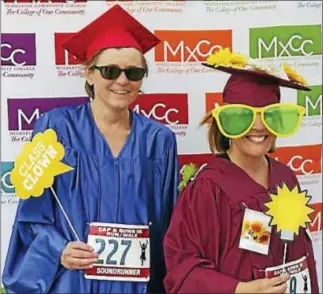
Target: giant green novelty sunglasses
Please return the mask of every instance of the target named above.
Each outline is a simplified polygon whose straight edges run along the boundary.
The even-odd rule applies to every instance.
[[[261,113],[261,119],[266,128],[273,134],[279,137],[285,137],[293,135],[297,131],[300,126],[301,121],[305,113],[305,108],[296,104],[284,103],[276,103],[278,104],[273,104],[263,107],[253,107],[242,104],[229,104],[220,106],[212,110],[212,116],[216,119],[219,129],[223,135],[229,138],[238,138],[243,136],[249,132],[254,124],[256,119],[257,113]]]

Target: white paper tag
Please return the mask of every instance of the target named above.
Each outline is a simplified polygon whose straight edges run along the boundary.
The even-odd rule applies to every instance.
[[[98,261],[93,268],[85,270],[85,278],[89,279],[123,281],[142,281],[147,282],[150,278],[150,245],[149,226],[112,224],[106,223],[91,223],[88,238],[88,244],[96,249],[94,250],[99,254]]]
[[[261,212],[260,212],[246,208],[243,221],[240,238],[239,247],[240,248],[266,255],[268,255],[272,228],[269,224],[271,219],[270,217]]]

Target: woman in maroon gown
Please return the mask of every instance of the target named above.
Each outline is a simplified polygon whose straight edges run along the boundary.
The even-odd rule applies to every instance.
[[[301,228],[293,241],[288,243],[284,261],[284,242],[274,228],[270,231],[262,230],[257,218],[262,219],[267,209],[265,203],[270,201],[269,193],[277,193],[277,187],[284,183],[291,189],[298,185],[297,178],[287,166],[267,156],[275,149],[275,140],[277,136],[286,136],[294,134],[298,129],[304,110],[300,106],[280,103],[280,86],[309,91],[301,78],[286,70],[289,75],[287,79],[279,78],[242,58],[242,65],[216,66],[221,53],[209,59],[206,65],[231,74],[223,92],[224,105],[216,109],[205,117],[202,123],[210,122],[208,138],[211,150],[220,152],[195,177],[181,193],[164,241],[165,257],[168,271],[164,282],[167,293],[296,293],[296,282],[303,283],[302,272],[297,276],[276,274],[275,278],[267,276],[266,269],[294,261],[301,265],[306,265],[306,270],[309,275],[307,285],[312,289],[307,293],[319,293],[317,275],[311,240],[305,229]],[[243,221],[247,213],[257,223],[252,225]],[[263,120],[257,111],[263,111]],[[252,240],[240,241],[247,236]],[[304,285],[299,285],[299,289],[303,289]],[[291,277],[295,283],[290,283]]]

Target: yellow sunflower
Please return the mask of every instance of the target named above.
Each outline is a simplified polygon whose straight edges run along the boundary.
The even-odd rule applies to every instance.
[[[259,221],[255,221],[251,223],[250,226],[251,231],[257,234],[259,234],[265,231],[265,229],[263,223]]]
[[[266,231],[264,232],[259,234],[257,240],[256,239],[257,243],[263,244],[265,245],[269,243],[270,236],[270,232]]]
[[[217,51],[217,52],[210,55],[207,60],[207,63],[211,65],[218,66],[228,66],[238,68],[243,68],[247,65],[248,61],[247,57],[239,53],[232,53],[229,48],[221,48],[221,49]]]
[[[242,235],[243,235],[249,230],[250,226],[250,222],[249,220],[245,220],[243,221],[242,230]]]
[[[284,63],[283,65],[283,69],[286,74],[290,80],[306,86],[308,85],[308,83],[303,77],[299,75],[300,74],[288,65],[289,64]]]

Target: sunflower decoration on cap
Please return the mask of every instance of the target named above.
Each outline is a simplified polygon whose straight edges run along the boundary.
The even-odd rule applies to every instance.
[[[228,66],[236,68],[243,68],[248,64],[248,60],[247,57],[239,53],[231,53],[230,49],[228,48],[224,48],[226,49],[221,49],[216,53],[209,56],[207,60],[207,63],[214,66]]]
[[[301,76],[292,68],[287,64],[286,63],[282,65],[284,71],[290,80],[302,85],[308,86],[308,82]]]
[[[233,52],[228,48],[223,48],[212,54],[207,58],[207,63],[202,63],[202,65],[216,69],[222,71],[229,73],[236,74],[245,74],[263,77],[274,80],[279,86],[288,87],[301,90],[309,91],[308,84],[306,80],[287,64],[282,64],[282,69],[278,69],[270,65],[264,65],[257,62],[256,60],[237,52]]]

